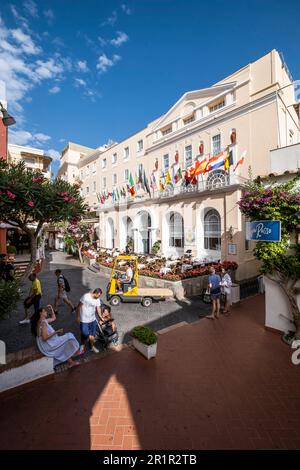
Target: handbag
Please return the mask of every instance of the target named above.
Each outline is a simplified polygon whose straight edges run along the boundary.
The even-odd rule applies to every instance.
[[[221,305],[225,306],[226,302],[226,293],[224,292],[222,292],[220,297],[220,301]]]
[[[202,301],[206,304],[210,304],[211,302],[211,295],[210,290],[206,288],[207,289],[203,289],[202,296]]]

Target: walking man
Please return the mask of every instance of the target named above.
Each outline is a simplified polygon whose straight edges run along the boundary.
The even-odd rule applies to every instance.
[[[92,292],[87,293],[82,296],[79,303],[77,307],[77,321],[80,325],[81,337],[81,343],[80,352],[84,354],[85,348],[85,343],[87,339],[89,340],[90,350],[97,354],[99,351],[94,345],[97,324],[95,315],[97,310],[99,317],[101,317],[101,302],[100,298],[102,294],[102,291],[99,287]]]
[[[57,296],[55,297],[54,306],[54,310],[57,315],[57,306],[61,299],[67,305],[71,308],[71,313],[73,313],[76,309],[73,304],[69,299],[67,293],[68,292],[70,291],[70,287],[68,282],[64,276],[63,277],[62,270],[58,269],[54,272],[57,278]]]
[[[32,282],[31,287],[29,295],[25,300],[24,302],[25,314],[25,318],[18,323],[21,324],[28,324],[30,323],[29,312],[30,307],[33,306],[34,308],[34,313],[38,314],[39,309],[42,295],[42,292],[40,280],[37,277],[36,273],[31,273],[29,276],[29,280]]]

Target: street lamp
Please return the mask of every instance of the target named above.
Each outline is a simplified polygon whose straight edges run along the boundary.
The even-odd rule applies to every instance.
[[[16,122],[15,120],[8,112],[3,106],[1,102],[0,103],[0,110],[2,114],[2,121],[4,126],[7,127],[15,124]]]

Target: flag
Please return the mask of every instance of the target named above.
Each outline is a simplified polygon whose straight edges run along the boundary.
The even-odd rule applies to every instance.
[[[146,176],[145,170],[144,168],[143,175],[143,182],[145,189],[150,196],[151,198],[151,191],[149,185],[148,178]]]
[[[165,186],[164,182],[164,178],[162,175],[159,180],[159,187],[160,191],[163,191]]]
[[[180,167],[179,167],[176,173],[174,178],[175,184],[179,182],[182,178],[182,171]]]
[[[150,185],[153,191],[155,191],[157,189],[156,180],[154,173],[152,173],[150,179]]]
[[[230,165],[230,163],[229,158],[230,158],[229,154],[229,150],[227,147],[226,154],[224,161],[224,170],[228,172]]]
[[[116,188],[116,194],[117,200],[120,200],[120,196],[118,188]]]
[[[208,160],[207,165],[205,171],[206,172],[219,168],[219,167],[224,165],[224,163],[226,155],[226,151],[223,151],[216,155],[215,155]]]
[[[195,176],[205,173],[207,165],[207,160],[206,158],[198,162],[198,164],[195,169]]]
[[[166,184],[171,184],[172,182],[171,177],[169,171],[168,169],[165,179]]]
[[[139,183],[139,179],[137,174],[135,171],[135,183],[138,184]]]
[[[241,156],[239,160],[237,162],[233,170],[233,172],[235,172],[238,166],[243,164],[244,162],[245,157],[247,152],[245,151],[244,151]]]
[[[134,196],[135,194],[135,187],[133,178],[131,173],[130,172],[129,185],[129,190],[131,195]]]

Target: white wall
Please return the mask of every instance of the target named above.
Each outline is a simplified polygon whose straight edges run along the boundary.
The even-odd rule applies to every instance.
[[[265,292],[265,326],[284,332],[291,330],[295,330],[294,326],[287,318],[292,320],[292,316],[290,312],[288,299],[281,288],[274,282],[265,277],[264,276]],[[298,303],[299,308],[300,306],[300,294],[297,299]],[[300,285],[300,280],[297,285]]]

